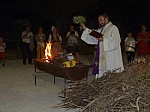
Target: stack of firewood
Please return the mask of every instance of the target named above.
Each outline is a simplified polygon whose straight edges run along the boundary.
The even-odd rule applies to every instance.
[[[80,112],[132,112],[150,112],[150,64],[148,63],[137,63],[133,65],[131,65],[126,67],[126,71],[119,73],[113,72],[113,73],[108,71],[102,78],[96,79],[90,83],[86,82],[79,82],[71,85],[67,88],[66,92],[66,96],[63,100],[63,103],[62,103],[58,105],[67,108],[80,108]]]

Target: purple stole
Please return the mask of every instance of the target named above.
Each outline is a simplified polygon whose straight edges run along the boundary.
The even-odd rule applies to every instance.
[[[96,74],[94,75],[99,74],[99,51],[100,53],[99,46],[100,42],[98,40],[98,46],[97,44],[96,52],[93,63],[93,67],[92,74]]]
[[[96,52],[93,63],[93,67],[92,74],[97,75],[95,74],[99,74],[99,61],[100,51],[99,47],[100,41],[98,41],[98,46],[97,44]],[[103,30],[103,27],[100,32],[101,34]]]

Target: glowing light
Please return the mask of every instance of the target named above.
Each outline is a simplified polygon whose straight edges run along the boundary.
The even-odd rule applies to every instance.
[[[46,43],[45,56],[46,62],[50,62],[48,60],[52,58],[51,47],[52,43],[48,42],[50,43]]]

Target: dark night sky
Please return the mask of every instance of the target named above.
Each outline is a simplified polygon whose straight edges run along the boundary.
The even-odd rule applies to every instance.
[[[19,25],[29,21],[33,28],[35,28],[39,25],[43,25],[46,29],[50,28],[50,26],[60,22],[61,20],[62,28],[66,29],[69,24],[70,24],[72,20],[71,20],[74,15],[82,14],[86,16],[89,23],[90,24],[97,24],[97,17],[99,13],[106,12],[110,15],[110,17],[114,23],[120,27],[121,31],[121,32],[125,34],[128,29],[132,30],[136,33],[138,31],[140,23],[145,23],[148,27],[149,29],[150,25],[150,10],[149,5],[150,7],[148,0],[2,0],[0,6],[0,32],[4,33],[9,37],[10,33],[14,35],[15,35],[15,32],[19,32],[20,31],[20,27]]]

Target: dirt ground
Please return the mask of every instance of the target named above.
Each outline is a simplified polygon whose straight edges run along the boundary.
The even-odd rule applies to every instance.
[[[54,107],[59,103],[61,103],[61,98],[58,96],[63,96],[62,92],[64,88],[65,84],[64,83],[64,79],[56,77],[56,84],[53,83],[53,76],[50,74],[45,73],[40,71],[37,73],[34,72],[34,65],[23,65],[22,62],[21,56],[21,52],[20,52],[16,50],[7,50],[7,56],[6,65],[4,68],[0,60],[0,112],[78,112],[78,110],[69,110],[62,108],[52,108]],[[93,60],[93,54],[89,55],[81,55],[80,58],[81,63],[85,64],[86,65],[91,65]],[[91,72],[92,66],[89,71],[88,77],[88,81],[94,80],[95,76],[91,74]],[[34,85],[34,79],[35,73],[37,76],[37,86]]]
[[[59,103],[61,103],[61,98],[58,96],[63,96],[62,92],[64,88],[64,79],[56,77],[56,84],[53,83],[53,76],[49,74],[39,71],[38,70],[39,73],[35,73],[34,70],[34,66],[32,65],[23,65],[21,59],[8,59],[10,60],[6,60],[6,65],[5,67],[1,66],[2,64],[0,61],[0,112],[76,112],[79,110],[67,110],[63,108],[52,108],[54,107]],[[92,61],[93,56],[81,56],[81,62],[85,64],[90,65]],[[90,68],[88,78],[89,76],[88,81],[92,80],[96,77],[91,74],[91,70]],[[35,74],[37,74],[37,86],[34,85],[34,78]]]

